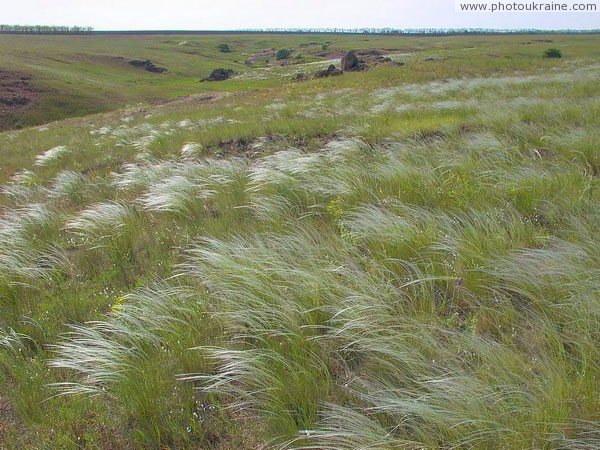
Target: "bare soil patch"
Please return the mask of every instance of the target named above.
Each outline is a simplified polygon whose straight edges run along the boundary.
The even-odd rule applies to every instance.
[[[31,75],[21,72],[0,71],[0,110],[7,108],[20,108],[28,105],[34,101],[40,94],[40,90],[36,88],[33,84]]]
[[[41,89],[37,88],[34,83],[31,75],[23,72],[4,71],[0,70],[0,130],[19,127],[19,118],[22,112],[25,112],[34,108],[42,93]]]

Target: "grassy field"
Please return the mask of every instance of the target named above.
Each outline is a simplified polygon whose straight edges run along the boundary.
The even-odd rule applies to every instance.
[[[316,56],[325,49],[329,54],[350,49],[384,49],[402,61],[420,62],[427,57],[437,57],[445,63],[415,65],[412,70],[401,72],[384,81],[378,76],[371,80],[373,85],[405,83],[449,77],[484,75],[490,71],[505,72],[555,66],[553,62],[539,58],[544,50],[551,46],[564,50],[569,59],[598,57],[596,35],[504,36],[500,39],[493,36],[404,37],[365,35],[312,35],[228,34],[222,35],[172,35],[127,36],[119,35],[74,36],[34,36],[0,35],[0,71],[30,76],[30,83],[36,94],[28,106],[0,112],[0,129],[31,126],[65,118],[115,110],[133,104],[170,100],[182,96],[219,91],[235,92],[276,88],[288,84],[295,73],[316,70],[323,67],[296,66],[278,67],[279,63],[271,57],[265,70],[265,59],[259,59],[252,68],[243,63],[255,53],[267,49],[292,49],[291,63],[328,61],[328,57]],[[230,83],[198,83],[218,67],[231,68],[239,73]],[[130,66],[127,62],[134,59],[149,60],[169,71],[164,74],[155,74]],[[231,53],[219,52],[219,44],[228,43]],[[354,81],[348,79],[348,87],[353,87]]]
[[[0,37],[0,69],[29,73],[45,93],[29,120],[41,126],[0,132],[0,448],[15,449],[301,449],[600,449],[600,48],[597,35],[405,37],[314,35]],[[379,65],[365,72],[302,82],[290,81],[296,72],[312,73],[328,61],[316,55],[325,44],[331,50],[384,48],[405,66]],[[291,66],[235,63],[265,48],[294,48],[303,64]],[[106,58],[150,59],[170,72],[153,75]],[[197,83],[219,65],[237,70],[232,81]],[[562,50],[563,59],[541,58],[550,46]],[[218,44],[229,43],[232,53],[219,53]],[[57,97],[72,107],[60,108]]]

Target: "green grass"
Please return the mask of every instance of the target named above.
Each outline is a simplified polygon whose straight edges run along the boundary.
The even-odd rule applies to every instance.
[[[231,54],[217,51],[225,36],[180,37],[53,37],[54,42],[11,36],[11,47],[0,52],[23,66],[29,57],[49,79],[61,70],[73,77],[96,77],[99,68],[79,61],[57,69],[70,54],[144,55],[159,64],[182,67],[162,78],[144,74],[135,89],[123,90],[124,83],[140,75],[128,68],[105,68],[103,86],[84,101],[108,112],[0,133],[0,448],[317,448],[340,449],[372,448],[583,449],[600,447],[600,336],[599,167],[600,59],[596,36],[550,36],[565,57],[552,61],[541,57],[546,43],[523,44],[530,36],[424,37],[227,35]],[[402,67],[381,67],[336,78],[299,83],[282,80],[282,67],[266,71],[268,79],[224,81],[220,95],[208,100],[191,97],[161,104],[147,102],[210,88],[190,81],[194,70],[265,48],[289,48],[329,38],[332,49],[379,47],[413,53]],[[193,55],[198,66],[183,66]],[[422,61],[433,53],[439,60]]]
[[[554,46],[564,51],[565,57],[560,62],[542,58],[547,43],[531,42],[536,36],[456,36],[443,38],[354,35],[344,36],[316,34],[300,35],[205,35],[176,36],[26,36],[0,35],[0,66],[2,70],[24,72],[32,75],[34,84],[42,93],[33,106],[23,111],[9,113],[2,128],[12,125],[27,126],[65,118],[118,109],[128,104],[163,101],[181,96],[209,92],[231,92],[273,88],[284,84],[292,88],[291,78],[298,72],[315,72],[311,66],[297,65],[272,68],[265,72],[253,71],[242,63],[250,54],[266,49],[292,48],[292,61],[300,53],[305,57],[300,61],[316,61],[328,59],[315,56],[327,40],[330,52],[373,48],[386,49],[392,53],[403,55],[400,59],[413,66],[411,70],[393,70],[363,77],[362,86],[369,87],[463,76],[478,76],[494,72],[528,71],[535,67],[547,69],[571,63],[575,60],[598,56],[595,36],[550,35]],[[224,83],[197,83],[218,66],[236,70],[241,81],[232,80]],[[129,66],[126,62],[133,59],[148,59],[170,70],[165,74],[154,74]],[[353,87],[353,77],[341,77],[334,82],[329,80],[314,85],[327,90],[332,82],[340,87]],[[220,52],[217,47],[226,41],[233,51],[227,53]],[[438,61],[422,61],[432,55],[439,57]]]

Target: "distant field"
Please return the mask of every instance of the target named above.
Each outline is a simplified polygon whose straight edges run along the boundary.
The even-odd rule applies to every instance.
[[[32,101],[1,112],[6,130],[0,133],[0,448],[13,449],[571,449],[600,449],[600,35],[576,35],[409,37],[255,34],[190,36],[0,36],[0,82],[29,96]],[[349,49],[381,51],[394,61],[332,78],[314,79],[310,76]],[[282,66],[255,55],[264,49],[292,48],[291,65]],[[126,64],[130,59],[149,59],[169,72],[155,75]],[[217,66],[237,71],[230,81],[199,83]],[[548,47],[562,50],[563,59],[542,58]],[[298,72],[307,74],[307,81],[292,81]],[[231,53],[218,52],[222,43],[230,45]]]
[[[541,53],[551,45],[542,40],[552,40],[551,46],[565,50],[567,60],[597,54],[597,35],[551,35],[416,37],[314,34],[302,35],[244,34],[208,35],[149,35],[43,36],[0,35],[0,85],[2,98],[15,96],[28,98],[29,104],[9,107],[0,104],[0,129],[37,125],[53,120],[113,110],[129,104],[158,102],[182,96],[213,91],[241,91],[272,88],[287,84],[296,73],[313,69],[301,63],[330,60],[328,56],[318,56],[326,45],[326,52],[334,54],[350,49],[384,49],[386,53],[399,55],[416,63],[414,70],[401,71],[383,83],[398,83],[434,79],[438,76],[451,77],[477,75],[499,71],[529,70],[533,67],[553,67],[557,62],[541,59]],[[297,65],[269,74],[242,64],[253,54],[263,49],[292,49],[290,61]],[[198,81],[219,66],[239,71],[241,81],[222,84],[202,84]],[[169,70],[164,74],[153,74],[131,66],[126,63],[134,59],[148,60]],[[432,54],[447,58],[442,74],[430,64],[421,64],[421,60]],[[23,76],[30,77],[25,87],[8,82]],[[229,45],[231,53],[219,52],[218,47],[224,43]],[[264,58],[253,66],[264,66]],[[5,89],[17,89],[13,95]]]

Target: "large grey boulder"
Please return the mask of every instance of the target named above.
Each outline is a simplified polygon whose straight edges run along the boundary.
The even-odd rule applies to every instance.
[[[341,67],[342,71],[358,71],[366,69],[367,67],[364,61],[360,60],[357,56],[353,51],[349,51],[341,58]]]

